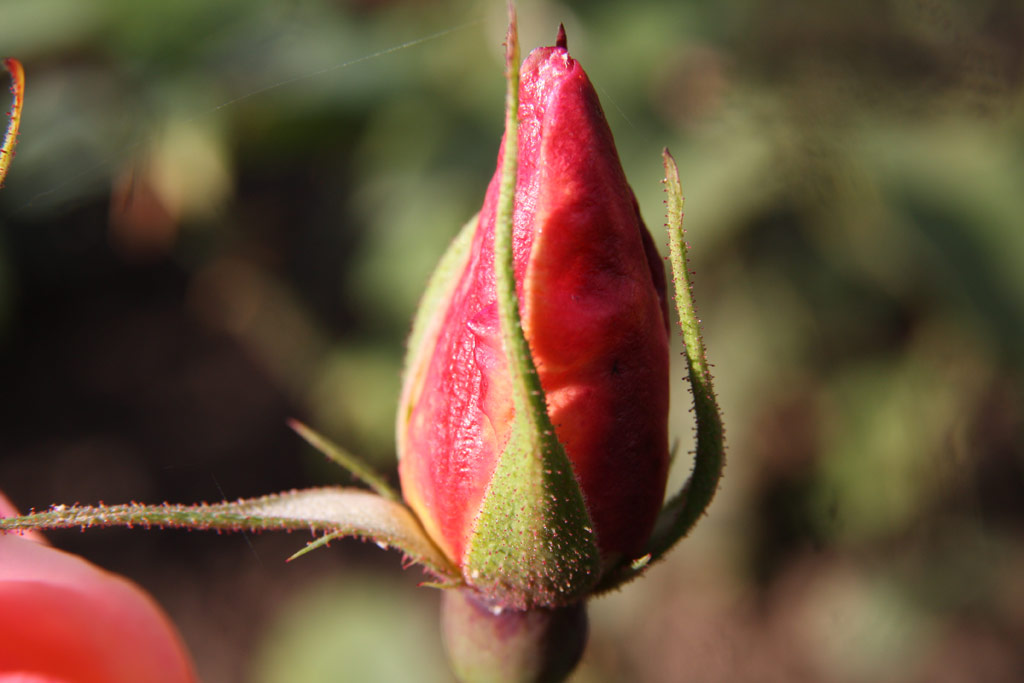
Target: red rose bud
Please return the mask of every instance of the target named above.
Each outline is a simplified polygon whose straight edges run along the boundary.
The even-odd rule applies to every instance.
[[[422,302],[411,339],[398,422],[398,443],[403,494],[435,542],[462,572],[466,583],[500,606],[521,607],[567,604],[584,594],[612,562],[641,555],[663,501],[668,467],[668,320],[664,269],[624,175],[598,97],[579,63],[569,56],[562,33],[557,46],[535,49],[523,63],[519,95],[518,168],[513,210],[512,259],[522,327],[542,387],[551,424],[572,468],[568,488],[535,489],[517,478],[523,466],[502,464],[525,428],[516,409],[514,377],[505,348],[497,301],[494,245],[504,144],[478,220],[467,225],[441,262]],[[572,500],[586,508],[572,520]],[[534,515],[529,505],[555,506]],[[527,491],[554,491],[534,500]],[[539,475],[553,474],[546,459]],[[521,537],[543,538],[530,547]],[[597,544],[591,563],[586,545]],[[575,552],[579,561],[562,557]]]

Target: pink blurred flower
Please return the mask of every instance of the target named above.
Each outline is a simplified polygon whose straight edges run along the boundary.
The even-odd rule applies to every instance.
[[[155,601],[134,583],[99,568],[78,557],[50,547],[37,535],[0,534],[0,683],[192,683],[197,681],[193,666],[175,628]],[[10,502],[0,493],[0,517],[17,514]]]

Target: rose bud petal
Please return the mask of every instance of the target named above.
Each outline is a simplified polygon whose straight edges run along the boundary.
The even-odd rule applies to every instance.
[[[641,555],[663,501],[668,467],[668,320],[664,266],[642,221],[595,92],[579,63],[570,57],[560,35],[559,46],[535,49],[523,63],[519,104],[519,163],[514,204],[513,261],[522,325],[546,398],[549,417],[579,484],[605,566],[622,557]],[[494,239],[503,148],[479,218],[467,225],[441,263],[421,306],[410,343],[398,424],[399,465],[403,494],[432,538],[474,587],[478,578],[466,561],[498,460],[509,441],[515,413],[510,374],[496,305]]]
[[[64,683],[192,683],[197,680],[191,661],[173,625],[152,598],[132,582],[99,568],[78,557],[13,534],[0,534],[0,681],[22,681]],[[0,517],[17,515],[7,500],[0,493]]]

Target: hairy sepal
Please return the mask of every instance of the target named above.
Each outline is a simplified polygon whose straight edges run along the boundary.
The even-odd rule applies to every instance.
[[[601,559],[589,514],[570,461],[558,439],[548,414],[546,398],[523,330],[514,274],[512,235],[518,160],[519,51],[515,20],[511,21],[507,41],[507,72],[506,133],[494,239],[497,302],[504,350],[510,368],[515,416],[509,439],[499,457],[469,539],[463,569],[465,580],[491,603],[504,608],[522,609],[570,604],[587,594],[600,577]]]
[[[714,389],[699,319],[696,312],[688,263],[688,252],[683,225],[684,201],[677,164],[666,148],[663,152],[667,211],[666,224],[668,232],[676,308],[683,340],[690,387],[693,397],[697,439],[693,471],[687,482],[662,508],[644,554],[631,562],[623,563],[606,573],[596,590],[600,592],[615,588],[637,577],[687,535],[709,506],[718,488],[725,462],[724,426]]]
[[[0,520],[0,531],[105,527],[182,528],[194,530],[233,531],[309,531],[335,536],[348,536],[371,540],[384,547],[394,547],[402,551],[410,561],[421,565],[432,574],[446,582],[458,581],[458,573],[426,535],[415,517],[404,505],[367,491],[351,488],[325,487],[286,492],[257,498],[211,504],[182,505],[178,504],[147,505],[134,502],[122,505],[74,506],[56,505],[45,511]]]

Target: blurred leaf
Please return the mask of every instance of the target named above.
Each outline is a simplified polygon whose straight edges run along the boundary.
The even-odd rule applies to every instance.
[[[343,578],[328,578],[302,587],[284,607],[266,634],[264,645],[257,649],[251,669],[255,683],[334,683],[338,681],[358,681],[368,683],[391,683],[395,681],[415,681],[425,683],[447,683],[451,678],[443,659],[433,592],[387,581],[366,573],[350,573]]]

